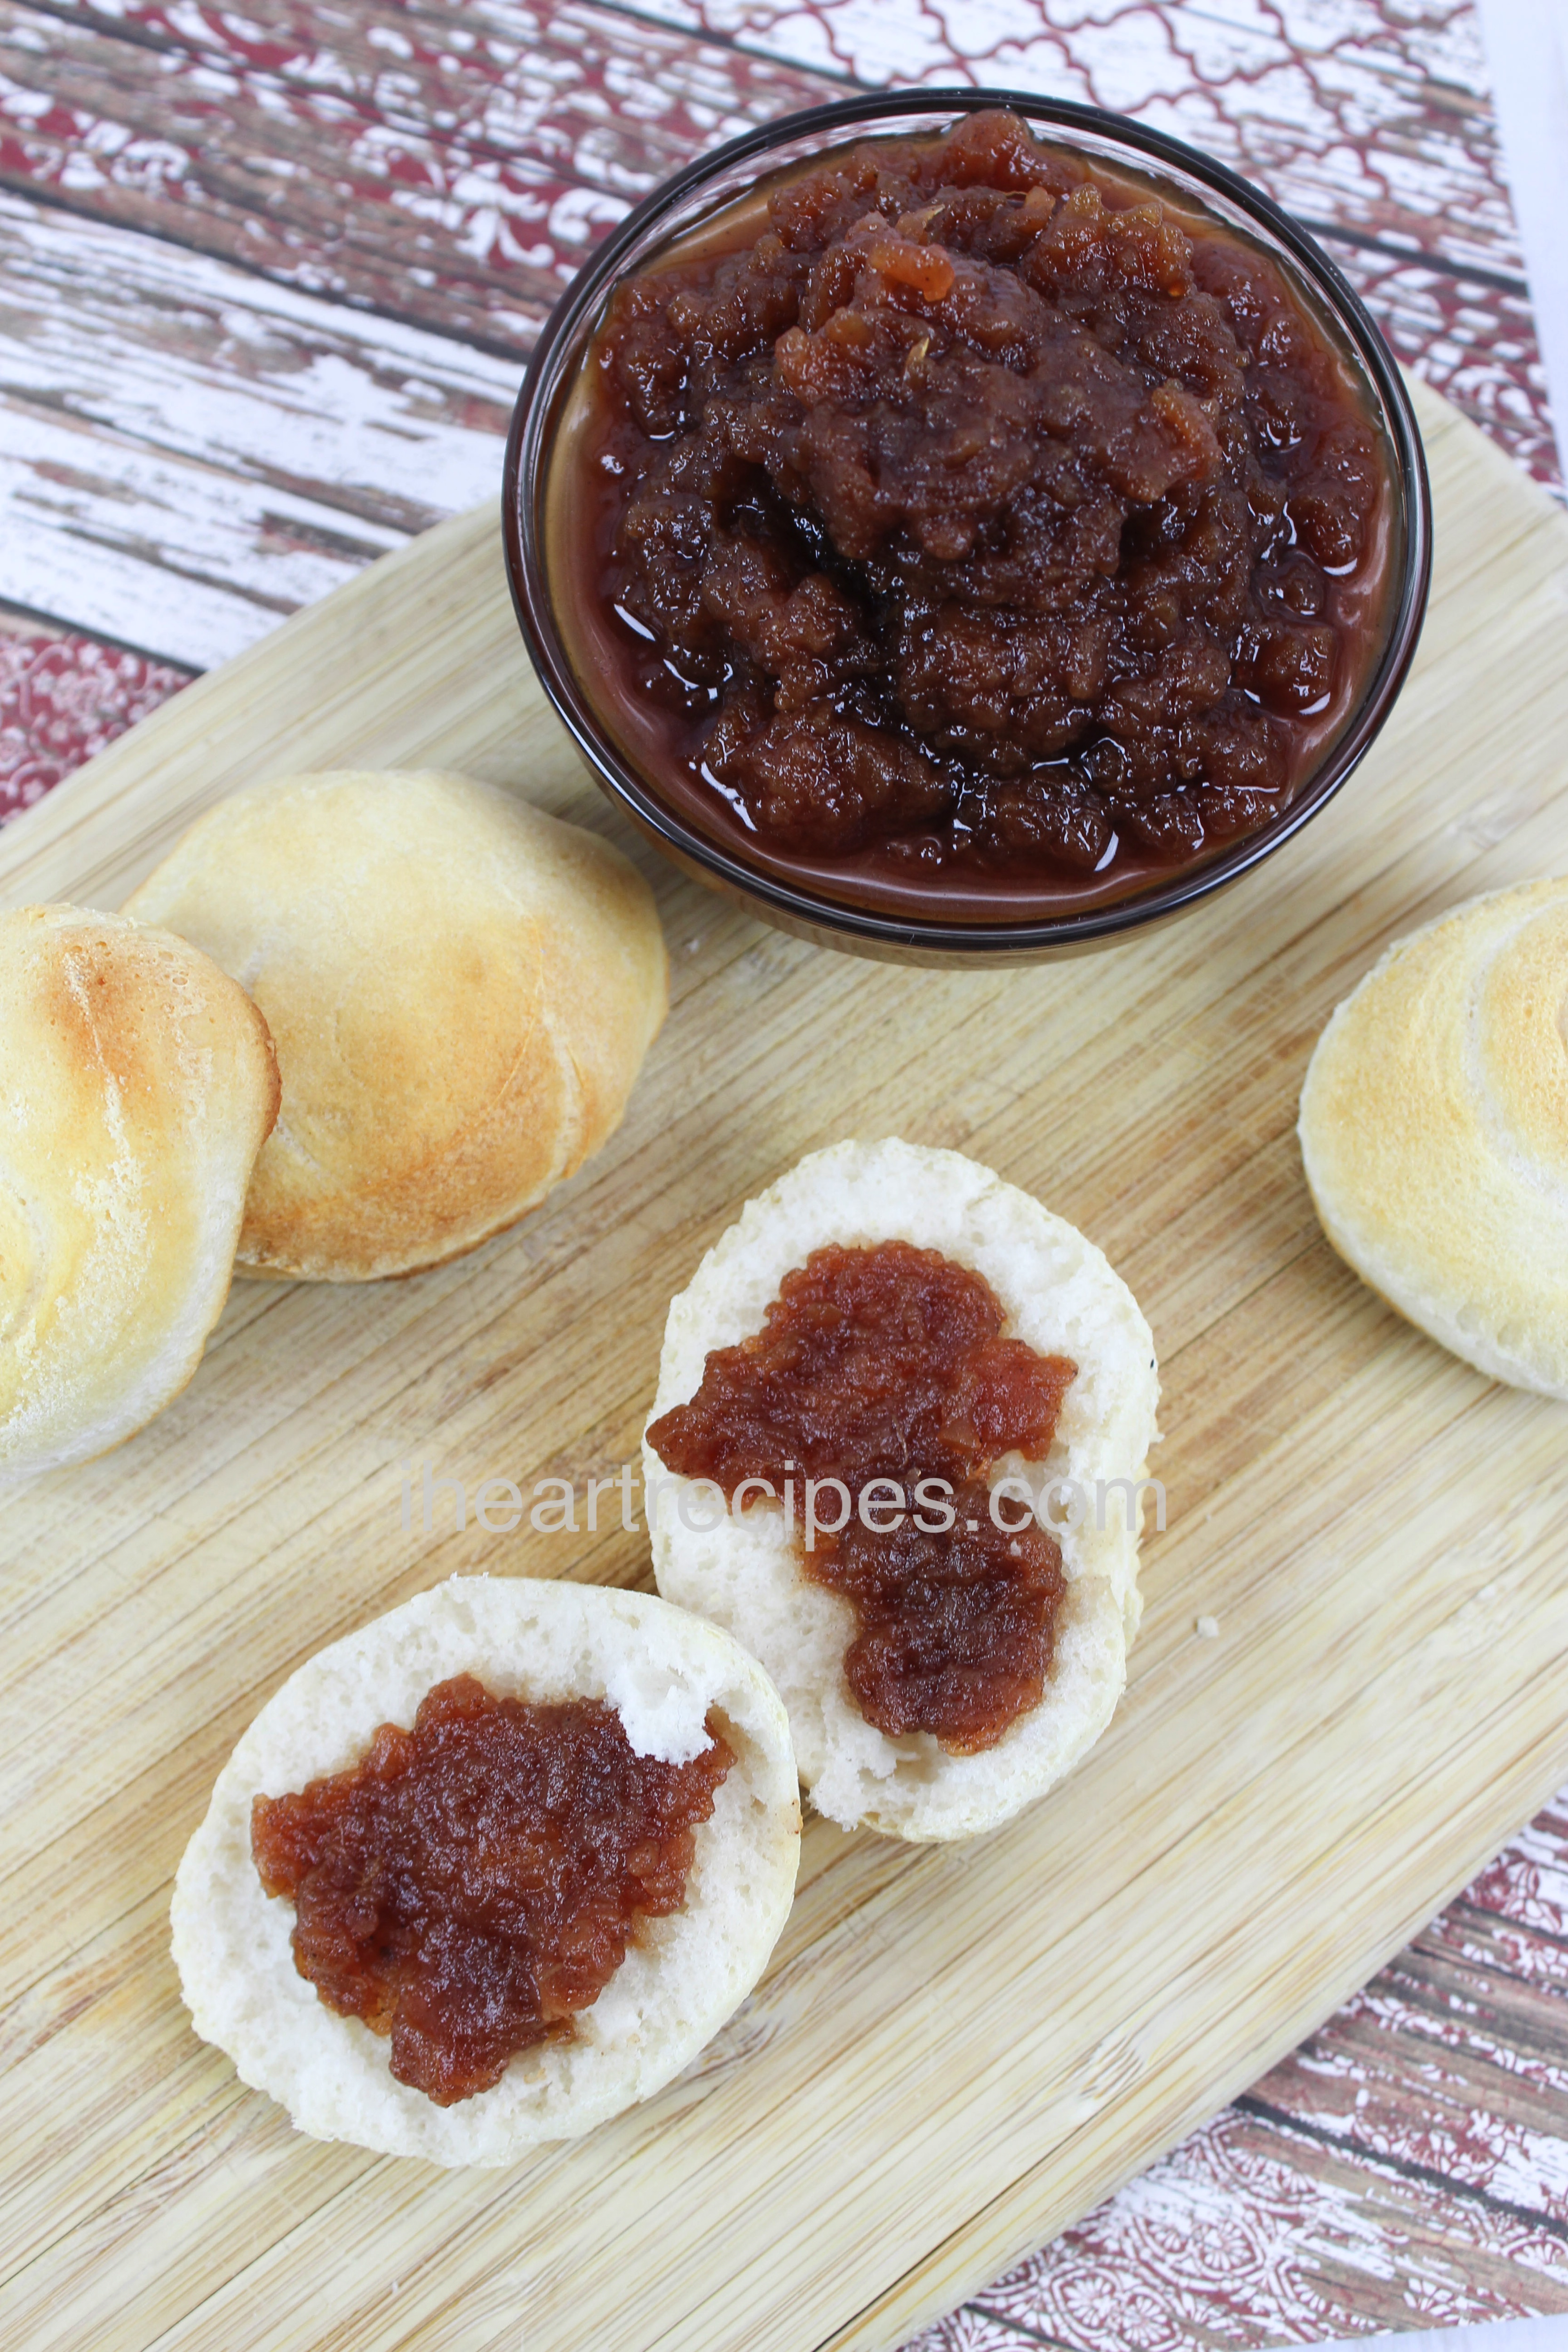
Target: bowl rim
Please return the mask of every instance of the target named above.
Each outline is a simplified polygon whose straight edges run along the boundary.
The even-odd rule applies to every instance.
[[[868,92],[783,115],[699,157],[652,191],[590,256],[556,300],[531,355],[513,410],[504,457],[501,523],[505,567],[517,622],[542,686],[600,785],[682,865],[698,866],[721,887],[763,903],[789,923],[886,949],[1005,956],[1068,951],[1167,918],[1238,879],[1289,840],[1336,795],[1375,740],[1406,677],[1421,631],[1430,586],[1433,534],[1430,488],[1422,438],[1400,370],[1375,320],[1329,255],[1293,217],[1249,181],[1183,141],[1106,109],[1000,87],[935,87]],[[537,518],[554,418],[566,385],[568,347],[587,313],[595,319],[626,257],[658,220],[736,165],[815,136],[900,118],[970,114],[995,109],[1014,110],[1034,124],[1091,134],[1169,167],[1218,194],[1271,234],[1324,301],[1381,398],[1405,512],[1403,575],[1383,651],[1345,730],[1310,781],[1273,822],[1201,864],[1080,911],[990,924],[889,915],[846,904],[759,871],[681,819],[654,793],[609,739],[578,682],[555,624]]]

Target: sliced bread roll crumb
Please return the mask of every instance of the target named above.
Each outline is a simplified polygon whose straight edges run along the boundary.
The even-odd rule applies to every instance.
[[[1332,1016],[1313,1054],[1302,1088],[1299,1131],[1308,1183],[1329,1241],[1356,1272],[1420,1328],[1486,1375],[1568,1401],[1568,877],[1518,886],[1464,904],[1392,946]]]
[[[784,1709],[756,1664],[722,1633],[647,1595],[546,1580],[468,1577],[420,1595],[308,1660],[268,1703],[237,1747],[178,1870],[172,1908],[173,1950],[196,2032],[230,2054],[243,2081],[278,2099],[304,2133],[447,2165],[503,2166],[540,2141],[575,2137],[657,2091],[692,2059],[755,1984],[790,1908],[797,1867],[801,1818]],[[392,2077],[387,2040],[328,2008],[293,1965],[293,1906],[264,1893],[249,1846],[253,1797],[288,1793],[358,1762],[381,1724],[408,1726],[431,1686],[468,1673],[493,1696],[538,1703],[584,1697],[610,1703],[637,1754],[683,1763],[704,1747],[710,1709],[735,1757],[697,1838],[682,1909],[644,1924],[600,1999],[576,2017],[574,2037],[520,2052],[496,2087],[445,2108]]]
[[[847,1685],[843,1659],[856,1625],[848,1601],[808,1579],[780,1506],[761,1500],[706,1528],[713,1498],[669,1472],[645,1438],[644,1457],[656,1574],[663,1595],[722,1624],[761,1659],[785,1701],[804,1784],[818,1810],[835,1821],[922,1841],[968,1836],[1003,1822],[1072,1769],[1106,1727],[1124,1685],[1126,1648],[1137,1626],[1140,1511],[1159,1390],[1151,1332],[1133,1297],[1095,1246],[1029,1196],[960,1154],[891,1141],[842,1144],[810,1156],[746,1208],[713,1247],[669,1312],[651,1423],[697,1393],[709,1353],[755,1336],[784,1277],[825,1244],[870,1245],[895,1239],[940,1253],[988,1281],[1005,1314],[1005,1335],[1077,1364],[1046,1461],[1004,1457],[995,1475],[1022,1475],[1049,1507],[1068,1584],[1044,1696],[990,1748],[971,1755],[949,1754],[928,1734],[889,1738],[864,1717]]]

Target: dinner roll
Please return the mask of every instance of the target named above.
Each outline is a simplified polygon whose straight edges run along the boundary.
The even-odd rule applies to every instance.
[[[801,1837],[796,1780],[784,1709],[759,1666],[725,1635],[650,1596],[553,1580],[458,1577],[384,1615],[307,1661],[264,1706],[226,1766],[177,1874],[172,1906],[173,1951],[196,2032],[229,2053],[243,2081],[279,2101],[303,2133],[447,2165],[504,2166],[539,2141],[574,2137],[657,2091],[689,2063],[756,1983],[791,1906]],[[494,2086],[445,2106],[390,2074],[388,2041],[358,2019],[331,2010],[293,1964],[294,1905],[265,1893],[251,1853],[252,1800],[288,1793],[359,1763],[383,1724],[408,1727],[431,1686],[460,1675],[476,1675],[492,1698],[604,1700],[616,1709],[635,1753],[680,1764],[705,1748],[710,1710],[734,1757],[696,1838],[682,1907],[643,1923],[597,2001],[575,2014],[574,2035],[519,2051]]]
[[[185,940],[119,917],[56,904],[0,913],[0,1484],[103,1453],[150,1421],[191,1380],[228,1291],[247,1180],[279,1108],[279,1078],[266,1024],[238,985]]]
[[[756,1335],[784,1277],[825,1244],[908,1241],[983,1276],[1005,1312],[1004,1336],[1076,1363],[1047,1459],[1003,1455],[992,1477],[1023,1476],[1047,1513],[1060,1548],[1065,1587],[1043,1698],[979,1753],[950,1753],[929,1732],[889,1738],[864,1717],[847,1682],[844,1659],[857,1625],[849,1600],[805,1576],[798,1530],[786,1531],[782,1504],[759,1498],[714,1520],[714,1496],[671,1474],[645,1436],[644,1465],[657,1582],[665,1597],[720,1622],[760,1659],[785,1701],[803,1783],[820,1812],[847,1827],[861,1823],[915,1841],[970,1836],[1005,1821],[1071,1769],[1106,1727],[1124,1685],[1126,1650],[1139,1622],[1138,1548],[1148,1449],[1154,1438],[1158,1383],[1151,1331],[1133,1297],[1096,1247],[1034,1199],[959,1153],[891,1141],[844,1143],[809,1156],[746,1208],[713,1246],[669,1310],[651,1424],[698,1391],[710,1353]]]
[[[337,772],[296,776],[241,791],[206,813],[128,902],[127,911],[188,937],[244,984],[266,1014],[276,1042],[283,1086],[282,1114],[254,1178],[238,1252],[241,1268],[273,1276],[353,1282],[404,1273],[466,1253],[536,1205],[612,1134],[666,1008],[667,957],[650,892],[625,858],[599,837],[552,818],[510,793],[447,772]]]
[[[1391,948],[1333,1015],[1313,1053],[1302,1091],[1299,1130],[1308,1181],[1325,1232],[1339,1255],[1409,1319],[1480,1371],[1514,1385],[1568,1400],[1568,877],[1513,887],[1460,906]]]

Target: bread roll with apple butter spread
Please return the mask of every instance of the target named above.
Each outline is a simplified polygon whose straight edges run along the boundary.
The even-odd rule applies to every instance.
[[[815,1152],[744,1209],[671,1306],[644,1458],[656,1576],[664,1596],[721,1623],[758,1656],[784,1697],[805,1788],[827,1817],[920,1841],[968,1836],[1005,1821],[1070,1769],[1106,1727],[1124,1684],[1126,1649],[1139,1622],[1138,1540],[1159,1387],[1150,1329],[1130,1292],[1091,1243],[1037,1202],[960,1154],[889,1140]]]
[[[352,1282],[402,1274],[459,1255],[520,1218],[607,1139],[666,1011],[667,965],[659,922],[647,885],[614,846],[497,788],[452,773],[334,772],[290,777],[237,793],[203,815],[128,903],[128,912],[179,931],[241,981],[266,1014],[277,1045],[283,1090],[282,1114],[252,1185],[238,1253],[241,1269],[262,1275]]]
[[[154,1417],[191,1380],[228,1291],[247,1181],[279,1108],[279,1079],[267,1024],[239,986],[185,940],[119,917],[55,903],[0,914],[0,1485],[101,1454]]]
[[[243,2081],[282,2103],[303,2133],[447,2165],[505,2166],[539,2141],[574,2137],[657,2091],[693,2058],[756,1983],[791,1906],[801,1840],[796,1776],[783,1706],[755,1662],[723,1633],[650,1596],[550,1580],[454,1577],[309,1659],[264,1706],[222,1773],[178,1871],[172,1906],[173,1951],[196,2032],[230,2054]]]
[[[1501,1381],[1568,1401],[1568,877],[1528,883],[1467,902],[1394,945],[1334,1013],[1314,1051],[1303,1086],[1299,1131],[1309,1184],[1328,1239],[1350,1265],[1412,1322],[1478,1370]]]

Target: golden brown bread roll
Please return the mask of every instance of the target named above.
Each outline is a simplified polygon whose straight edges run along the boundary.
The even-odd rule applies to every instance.
[[[104,1452],[151,1420],[191,1379],[227,1293],[247,1182],[279,1101],[277,1070],[265,1023],[239,987],[185,940],[115,916],[52,904],[0,914],[0,1484]]]
[[[534,1206],[612,1133],[667,1004],[663,936],[647,887],[615,848],[496,788],[447,772],[339,772],[291,777],[237,793],[203,816],[128,903],[128,912],[165,924],[203,948],[253,994],[275,1036],[283,1084],[283,1110],[253,1181],[238,1252],[242,1268],[276,1276],[353,1282],[404,1273],[468,1251]]]
[[[1308,1181],[1329,1240],[1352,1266],[1411,1320],[1479,1370],[1511,1384],[1568,1400],[1568,877],[1518,886],[1464,905],[1394,946],[1334,1014],[1313,1054],[1302,1091],[1300,1134]]]

